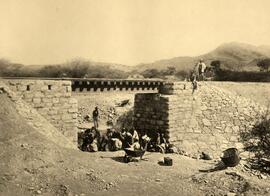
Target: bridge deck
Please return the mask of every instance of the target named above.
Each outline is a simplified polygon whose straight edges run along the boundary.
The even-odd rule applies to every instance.
[[[3,77],[3,79],[16,80],[62,80],[71,81],[72,83],[71,88],[72,86],[72,91],[77,92],[98,91],[113,91],[118,90],[122,91],[129,90],[133,91],[134,90],[156,90],[161,86],[163,85],[165,81],[161,79],[119,79],[97,78],[49,78],[27,77]]]

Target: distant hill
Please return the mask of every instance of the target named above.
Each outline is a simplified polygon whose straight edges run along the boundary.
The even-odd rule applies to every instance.
[[[141,73],[148,69],[164,70],[168,67],[175,67],[177,71],[187,71],[192,70],[201,57],[208,66],[214,60],[221,60],[222,68],[233,71],[258,71],[257,63],[259,59],[270,57],[270,46],[266,45],[258,46],[243,43],[233,42],[230,43],[226,43],[221,45],[214,50],[202,55],[193,57],[185,56],[175,57],[175,58],[159,60],[151,63],[145,63],[133,66],[129,66],[121,64],[113,63],[96,62],[84,59],[76,59],[59,64],[49,65],[23,65],[10,62],[4,59],[0,59],[0,76],[17,76],[60,77],[64,73],[71,77],[82,77],[86,76],[91,77],[102,77],[125,78],[131,73]]]
[[[223,44],[212,51],[208,53],[199,56],[191,57],[177,57],[169,59],[160,60],[152,63],[140,64],[134,67],[134,70],[137,70],[139,72],[143,71],[147,69],[164,69],[169,66],[174,66],[178,70],[189,70],[193,69],[198,60],[202,58],[206,63],[206,64],[210,65],[211,61],[216,60],[220,60],[225,68],[227,69],[241,71],[245,70],[248,71],[254,71],[258,70],[256,64],[258,59],[264,58],[266,57],[270,57],[270,46],[265,45],[263,46],[255,46],[248,44],[233,42],[229,43]]]
[[[94,62],[94,65],[99,66],[99,65],[103,66],[108,67],[111,69],[120,70],[126,72],[130,72],[132,69],[132,67],[127,65],[112,63],[106,63],[98,62]]]
[[[83,60],[77,59],[83,62],[86,61],[88,61],[86,62],[90,65],[89,66],[93,67],[100,66],[108,68],[114,70],[119,70],[123,71],[128,72],[132,70],[132,67],[127,65],[119,64],[115,63],[99,62],[84,60]],[[32,69],[34,70],[39,69],[46,66],[52,66],[50,65],[26,65],[27,68]],[[60,66],[64,64],[53,64],[55,65],[51,65],[54,66]]]
[[[128,77],[130,70],[131,72],[131,67],[129,66],[119,64],[111,63],[94,62],[89,60],[78,58],[79,59],[74,59],[70,61],[65,62],[61,64],[37,65],[29,65],[17,64],[4,59],[0,59],[0,76],[9,77],[52,77],[50,78],[59,77],[70,77],[77,78],[75,77],[83,78],[81,77],[102,78],[124,78]]]

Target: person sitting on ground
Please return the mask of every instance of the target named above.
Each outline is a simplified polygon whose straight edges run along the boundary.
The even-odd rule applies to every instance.
[[[147,149],[147,146],[151,139],[150,140],[150,136],[149,138],[148,135],[144,132],[143,132],[141,137],[140,138],[140,142],[139,140],[140,144],[140,145],[142,149],[146,149],[147,150],[146,147]]]
[[[127,131],[125,127],[124,126],[119,134],[119,139],[120,139],[122,143],[122,147],[124,148],[128,148],[129,146],[127,136]]]
[[[91,130],[91,132],[94,136],[96,138],[100,137],[100,133],[99,130],[94,127],[92,127]]]
[[[148,145],[148,149],[147,150],[151,152],[155,152],[156,140],[156,135],[151,134],[151,136],[150,134],[151,140]]]
[[[160,135],[159,131],[160,132],[159,130],[155,130],[154,132],[153,130],[151,137],[151,141],[149,142],[148,149],[150,152],[158,152],[160,148],[157,146],[160,145]]]
[[[112,151],[116,151],[122,149],[122,142],[120,138],[120,133],[114,129],[112,129],[110,135],[110,142],[109,140],[110,146],[110,150]]]
[[[94,139],[90,145],[89,143],[88,150],[90,152],[97,152],[98,150],[98,143],[97,138],[94,138]]]
[[[169,147],[169,143],[167,139],[165,138],[165,134],[164,133],[160,133],[160,144],[158,145],[159,149],[160,147],[159,152],[164,153],[166,153],[167,152]]]
[[[91,134],[90,136],[91,129],[86,129],[83,133],[83,143],[81,149],[83,151],[87,151],[87,149],[88,145],[92,142]]]
[[[118,135],[119,135],[115,129],[111,128],[108,128],[106,134],[101,137],[100,144],[100,150],[107,151],[113,151],[120,150],[122,148],[122,144],[121,140],[120,140]]]
[[[106,151],[110,151],[112,148],[112,142],[111,138],[112,140],[113,130],[110,128],[108,128],[106,133],[103,137],[102,139],[102,143],[101,146],[102,150]]]
[[[109,147],[108,146],[109,140],[107,132],[106,134],[101,135],[99,141],[99,150],[102,151],[109,151]],[[108,130],[107,131],[108,133]]]
[[[86,129],[84,133],[84,139],[82,147],[83,152],[84,151],[93,152],[97,152],[98,150],[98,142],[97,142],[99,135],[98,131],[93,127],[90,129]]]
[[[148,137],[147,136],[146,132],[143,130],[141,131],[139,131],[139,142],[141,147],[144,147],[145,146],[145,142],[144,144],[145,141],[144,138]]]
[[[140,149],[139,138],[137,131],[133,128],[131,129],[127,132],[127,136],[126,139],[128,143],[129,147],[130,148],[134,148],[132,149],[136,150]]]
[[[90,144],[88,148],[90,152],[97,152],[98,150],[98,140],[100,136],[100,132],[94,127],[92,127],[91,130],[91,135],[93,139],[93,140]]]

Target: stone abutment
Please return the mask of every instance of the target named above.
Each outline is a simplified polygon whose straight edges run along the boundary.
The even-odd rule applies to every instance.
[[[215,156],[219,156],[221,152],[227,148],[233,147],[242,148],[243,146],[241,142],[240,133],[246,129],[251,129],[255,123],[264,113],[266,109],[252,101],[235,95],[225,90],[221,89],[210,83],[205,82],[200,83],[197,91],[193,95],[191,84],[182,82],[174,83],[168,82],[159,89],[159,93],[136,94],[135,98],[134,115],[134,126],[139,131],[146,131],[148,135],[153,135],[157,132],[163,133],[168,140],[179,148],[191,154],[197,155],[203,152],[208,152]]]
[[[71,81],[65,81],[57,80],[59,81],[51,80],[30,80],[22,79],[24,80],[16,79],[3,80],[3,82],[9,87],[11,91],[15,92],[17,97],[23,100],[33,108],[64,135],[69,138],[76,143],[77,137],[77,123],[78,107],[77,100],[71,97]]]

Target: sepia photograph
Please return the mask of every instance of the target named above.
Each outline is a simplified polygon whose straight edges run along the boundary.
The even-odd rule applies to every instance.
[[[239,196],[270,195],[270,0],[75,0],[0,0],[0,196],[177,196]]]

